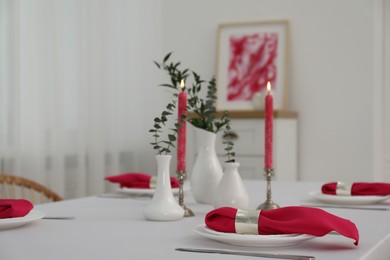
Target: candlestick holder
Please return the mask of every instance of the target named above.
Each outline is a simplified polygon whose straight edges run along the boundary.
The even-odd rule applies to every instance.
[[[184,188],[183,190],[184,181],[186,174],[186,172],[184,171],[178,171],[177,174],[179,182],[179,191],[178,200],[179,204],[184,210],[184,217],[189,217],[194,216],[194,214],[191,209],[187,208],[184,203]]]
[[[275,209],[279,208],[279,205],[278,205],[272,201],[272,197],[271,180],[274,175],[274,169],[272,168],[264,168],[264,174],[266,178],[267,183],[266,200],[266,201],[257,207],[257,210],[264,210]]]

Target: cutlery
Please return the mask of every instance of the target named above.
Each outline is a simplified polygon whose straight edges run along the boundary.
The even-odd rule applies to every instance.
[[[104,198],[118,198],[122,199],[131,198],[141,198],[146,197],[144,198],[149,198],[153,197],[153,194],[125,194],[127,195],[119,194],[112,194],[109,193],[105,194],[101,194],[97,195],[97,197]]]
[[[206,253],[224,254],[233,255],[249,256],[256,257],[272,258],[281,259],[303,260],[314,260],[315,258],[314,256],[296,255],[287,254],[271,253],[246,252],[242,251],[221,250],[209,249],[184,248],[177,248],[174,250],[187,252]]]
[[[104,198],[129,198],[131,197],[126,195],[120,194],[107,193],[105,194],[101,194],[97,195],[97,197]]]
[[[389,211],[390,209],[390,208],[384,207],[363,207],[351,206],[327,205],[317,205],[311,204],[313,205],[308,204],[310,205],[301,205],[304,206],[312,207],[323,208],[333,208],[348,209],[365,210],[370,210],[385,211]]]
[[[76,218],[73,216],[45,216],[47,217],[43,217],[43,219],[58,220],[72,220]]]

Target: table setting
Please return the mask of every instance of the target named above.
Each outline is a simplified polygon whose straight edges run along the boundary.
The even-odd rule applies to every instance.
[[[273,100],[270,83],[266,84],[268,91],[265,96],[264,163],[264,180],[242,180],[239,173],[239,163],[235,161],[234,139],[224,139],[227,160],[223,167],[213,159],[215,152],[213,148],[216,133],[223,130],[227,137],[231,129],[228,113],[224,113],[219,119],[210,116],[215,110],[213,103],[215,99],[215,80],[205,81],[195,72],[193,85],[187,90],[183,79],[187,79],[188,69],[180,70],[177,63],[169,63],[170,53],[156,66],[171,76],[171,83],[166,85],[177,90],[174,97],[153,121],[153,128],[149,130],[153,139],[151,144],[156,153],[157,175],[140,172],[127,172],[105,177],[102,182],[110,183],[116,190],[112,193],[32,206],[29,201],[14,199],[10,200],[0,199],[0,248],[5,259],[140,259],[221,259],[229,255],[229,259],[241,259],[245,256],[283,259],[387,259],[390,255],[390,183],[357,182],[349,184],[340,182],[294,182],[272,181],[278,170],[273,168]],[[208,144],[200,144],[199,156],[188,179],[186,160],[186,122],[200,128],[202,139],[209,139]],[[170,173],[171,152],[176,149],[176,175]],[[207,82],[208,95],[205,101],[198,97],[203,82]],[[168,117],[177,113],[173,127],[168,126]],[[190,108],[197,113],[197,118],[189,118],[187,113]],[[172,132],[165,134],[164,129]],[[175,87],[180,81],[180,88]]]
[[[117,175],[107,177],[104,179],[110,182],[119,184],[117,191],[122,194],[135,195],[146,195],[153,196],[156,188],[157,177],[150,174],[145,173],[133,172],[128,172],[130,173],[125,173]],[[170,182],[173,194],[177,195],[179,191],[179,181],[174,177],[170,177]]]
[[[33,205],[30,201],[22,199],[0,199],[0,230],[5,229],[19,227],[26,224],[39,219],[43,218],[45,214],[41,211],[33,209]]]
[[[390,231],[388,220],[390,215],[388,211],[360,210],[333,208],[319,211],[327,217],[342,219],[356,226],[359,236],[359,245],[354,244],[357,240],[355,230],[346,236],[335,232],[335,227],[330,228],[331,232],[324,235],[324,232],[316,234],[287,234],[282,235],[240,234],[205,228],[213,222],[220,224],[220,209],[210,205],[197,203],[190,192],[186,194],[186,203],[191,209],[195,216],[172,221],[151,221],[144,219],[143,210],[150,203],[151,198],[128,197],[124,199],[120,198],[103,198],[96,196],[34,206],[32,210],[36,210],[47,216],[75,216],[71,220],[46,220],[41,217],[24,225],[0,230],[0,238],[2,253],[12,259],[24,259],[29,252],[36,252],[37,245],[31,246],[37,233],[46,244],[55,237],[58,241],[50,251],[39,246],[44,253],[37,254],[35,258],[30,255],[30,259],[41,259],[42,255],[59,259],[68,259],[64,256],[58,256],[58,252],[71,250],[67,258],[72,256],[76,259],[93,255],[95,259],[106,259],[110,256],[119,259],[124,259],[131,255],[143,260],[164,256],[169,259],[196,259],[203,257],[217,260],[220,253],[192,253],[174,250],[177,248],[185,250],[221,250],[225,253],[232,251],[240,253],[275,254],[282,259],[287,255],[316,257],[307,259],[327,259],[340,257],[344,259],[376,259],[364,256],[384,244]],[[310,203],[314,200],[307,194],[311,190],[322,187],[320,182],[275,182],[273,186],[274,198],[280,206],[278,210],[315,209],[300,205]],[[263,227],[269,224],[260,222],[266,220],[266,214],[275,210],[262,210],[260,215],[256,208],[264,196],[266,181],[243,180],[251,199],[249,207],[261,217],[255,217]],[[302,214],[276,214],[290,222],[303,221],[304,227],[307,222]],[[13,242],[5,237],[18,239],[18,244],[26,250],[9,250],[15,247]],[[390,202],[386,201],[365,207],[369,208],[375,206],[390,207]],[[230,207],[226,217],[231,218],[237,209]],[[232,220],[228,219],[229,224],[221,224],[222,228],[232,226]],[[243,256],[231,255],[232,259],[242,259]],[[294,223],[288,223],[287,228],[298,226]],[[279,231],[269,226],[267,231]],[[153,250],[142,249],[153,245]],[[79,237],[80,241],[72,240],[74,236]],[[107,250],[104,245],[112,245]],[[80,243],[85,245],[80,249]],[[347,225],[341,225],[344,229]]]

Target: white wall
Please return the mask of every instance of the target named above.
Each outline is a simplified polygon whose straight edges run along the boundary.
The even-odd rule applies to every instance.
[[[190,1],[176,0],[163,0],[163,52],[175,51],[174,57],[181,61],[187,66],[208,78],[216,72],[216,31],[219,23],[229,21],[286,19],[290,21],[291,29],[289,103],[289,109],[299,113],[299,170],[300,178],[306,180],[373,180],[373,125],[372,118],[373,108],[372,95],[373,73],[373,39],[372,32],[373,18],[372,1],[360,0],[296,0],[292,1],[276,0],[215,0],[211,1],[205,0]]]
[[[107,55],[110,63],[109,78],[114,80],[115,84],[120,85],[122,95],[118,101],[118,107],[127,113],[120,125],[119,136],[123,148],[134,151],[134,171],[154,172],[155,166],[148,130],[152,126],[153,118],[161,112],[162,106],[170,96],[156,86],[162,81],[162,74],[155,69],[152,60],[159,60],[167,52],[174,51],[174,57],[206,78],[212,77],[216,70],[216,31],[219,23],[229,21],[287,19],[291,25],[289,110],[299,112],[299,170],[300,178],[306,180],[371,180],[373,176],[373,95],[372,97],[374,47],[372,30],[374,22],[373,1],[361,0],[228,0],[165,0],[131,1],[122,0],[108,1],[90,1],[84,5],[108,6],[109,17],[115,19],[112,27],[104,27],[103,20],[92,34],[98,35],[101,30],[109,37],[115,35],[109,45],[111,49],[103,54],[96,51],[96,55]],[[44,0],[35,0],[41,4],[46,4]],[[104,46],[100,43],[99,48]]]

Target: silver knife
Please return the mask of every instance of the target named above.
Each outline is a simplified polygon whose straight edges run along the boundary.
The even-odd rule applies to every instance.
[[[385,211],[389,211],[390,209],[390,208],[386,207],[364,207],[352,206],[328,205],[320,205],[309,204],[305,205],[301,205],[304,206],[308,207],[325,208],[334,208],[347,209],[364,210],[370,210]]]
[[[73,216],[46,216],[41,219],[57,220],[72,220],[76,218]]]
[[[240,251],[221,250],[211,249],[206,249],[186,248],[177,248],[174,250],[181,251],[189,252],[204,253],[209,253],[222,254],[235,255],[248,256],[257,257],[272,258],[283,259],[302,260],[314,260],[315,258],[314,256],[296,255],[287,254],[271,253],[246,252]]]

